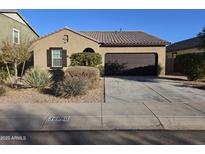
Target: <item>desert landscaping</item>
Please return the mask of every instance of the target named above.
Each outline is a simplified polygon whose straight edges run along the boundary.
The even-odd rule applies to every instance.
[[[49,95],[51,94],[40,93],[35,89],[31,88],[23,89],[18,89],[6,88],[6,93],[1,96],[0,97],[0,103],[42,103],[97,103],[104,102],[104,81],[102,78],[100,81],[99,87],[95,89],[87,91],[87,93],[86,94],[74,97],[65,98],[61,97],[61,98],[55,96]]]

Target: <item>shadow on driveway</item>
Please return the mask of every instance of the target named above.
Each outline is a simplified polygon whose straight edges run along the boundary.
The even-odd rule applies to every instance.
[[[148,82],[155,82],[153,83],[161,82],[162,80],[166,81],[175,82],[183,81],[187,81],[186,79],[178,78],[165,77],[155,76],[105,76],[105,78],[109,78],[120,79],[133,81]]]

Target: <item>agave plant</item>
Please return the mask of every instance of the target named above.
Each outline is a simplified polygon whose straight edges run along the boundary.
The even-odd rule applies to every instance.
[[[52,81],[52,75],[49,71],[45,70],[42,70],[37,68],[35,69],[29,69],[25,74],[24,79],[25,83],[31,87],[36,88],[36,89],[41,90],[50,85]]]
[[[81,79],[76,78],[72,78],[70,79],[66,79],[63,81],[59,82],[55,84],[54,85],[53,87],[54,93],[56,96],[60,96],[64,97],[75,96],[85,94],[85,93],[87,90],[87,85],[86,81]]]

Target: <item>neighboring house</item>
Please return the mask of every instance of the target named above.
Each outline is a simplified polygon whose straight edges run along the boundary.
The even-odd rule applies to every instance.
[[[166,74],[174,74],[179,73],[181,72],[181,68],[178,65],[175,60],[177,55],[185,54],[190,53],[194,53],[205,52],[205,37],[203,36],[199,36],[185,40],[174,43],[168,46],[167,45],[166,52]]]
[[[65,70],[70,64],[69,58],[73,53],[84,52],[96,52],[101,54],[103,59],[103,66],[107,63],[113,63],[126,64],[126,73],[121,75],[157,75],[159,66],[161,67],[161,75],[165,75],[166,44],[167,46],[168,42],[146,33],[139,31],[134,31],[102,32],[77,32],[68,28],[64,28],[57,31],[46,36],[40,38],[34,42],[33,53],[34,51],[34,67],[38,67],[51,70]]]
[[[0,10],[0,43],[3,41],[7,40],[17,44],[19,44],[22,39],[26,39],[33,40],[38,38],[39,37],[37,33],[22,16],[17,10]]]
[[[8,41],[15,44],[21,44],[19,43],[23,40],[28,41],[28,40],[32,41],[38,38],[39,37],[37,33],[22,16],[17,10],[0,10],[0,47],[2,43],[2,41]],[[31,56],[29,60],[26,63],[25,69],[33,65],[33,57]],[[22,70],[21,69],[21,66],[19,66],[19,70]],[[18,72],[20,73],[22,71],[20,71]]]

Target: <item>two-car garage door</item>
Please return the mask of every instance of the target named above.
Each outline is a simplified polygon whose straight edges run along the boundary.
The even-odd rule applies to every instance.
[[[157,65],[158,63],[158,59],[157,54],[153,53],[107,53],[105,56],[105,75],[118,75],[133,76],[137,75],[146,76],[153,76],[157,75],[157,70],[158,66]]]

